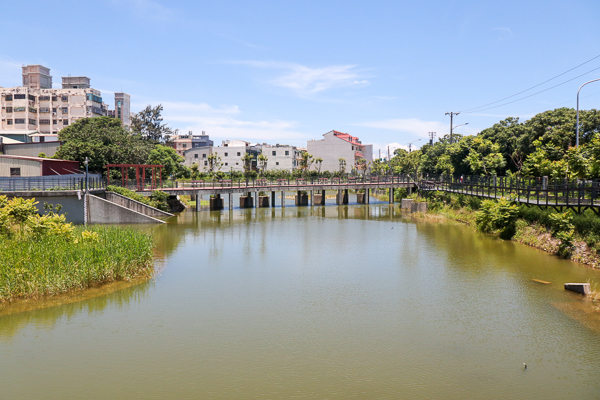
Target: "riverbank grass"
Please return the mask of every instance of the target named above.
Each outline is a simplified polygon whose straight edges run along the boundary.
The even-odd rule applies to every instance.
[[[26,200],[19,198],[7,200],[6,196],[0,196],[0,303],[22,298],[56,294],[73,289],[82,289],[94,285],[119,280],[128,280],[138,277],[151,275],[153,271],[153,241],[151,235],[135,230],[116,227],[101,227],[85,228],[67,223],[64,216],[51,211],[44,215],[38,215],[34,199]]]

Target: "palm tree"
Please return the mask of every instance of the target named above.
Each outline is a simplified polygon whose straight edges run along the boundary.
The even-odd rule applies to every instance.
[[[260,165],[260,167],[264,175],[265,170],[266,170],[268,158],[263,154],[261,153],[258,157],[258,161]]]
[[[339,168],[341,174],[345,173],[346,166],[346,162],[345,158],[342,157],[338,159],[339,163]]]
[[[251,153],[245,153],[244,156],[241,157],[242,162],[243,160],[243,165],[244,171],[245,173],[251,170],[251,165],[253,158]]]
[[[312,155],[305,151],[301,153],[300,165],[304,175],[307,172],[314,161],[314,159]]]
[[[315,159],[315,162],[318,166],[318,173],[320,176],[321,168],[323,160],[321,157],[319,157]]]

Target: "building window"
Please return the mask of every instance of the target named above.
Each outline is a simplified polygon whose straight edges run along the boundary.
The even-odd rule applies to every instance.
[[[69,100],[69,99],[68,95],[63,95],[61,98],[62,101],[64,102],[68,102]]]
[[[241,152],[237,152],[237,156],[241,156]]]
[[[50,125],[50,120],[49,120],[43,119],[45,120],[40,120],[40,125]]]
[[[13,108],[14,112],[24,112],[26,111],[26,107],[15,107]]]
[[[6,112],[8,113],[12,113],[13,111],[13,107],[6,107]]]
[[[12,119],[8,119],[7,121],[7,125],[13,125],[13,120]]]
[[[37,113],[37,109],[32,107],[29,107],[29,112],[33,113]]]
[[[37,123],[38,122],[34,119],[29,119],[29,124],[32,125],[36,125]]]
[[[52,96],[52,101],[54,102],[58,101],[58,96]]]
[[[236,165],[239,165],[238,161],[237,163],[236,161]]]
[[[50,112],[50,108],[46,107],[40,107],[40,110],[39,108],[40,113],[48,113]]]
[[[13,98],[12,95],[6,95],[5,100],[6,101],[12,101]]]
[[[58,120],[53,120],[53,125],[54,125],[58,124]]]
[[[50,100],[50,96],[40,96],[39,99],[41,101],[48,101]]]
[[[276,156],[276,151],[272,151],[272,156]]]
[[[57,108],[52,108],[52,111],[55,115],[57,112]]]
[[[194,154],[194,158],[198,158],[198,154]]]
[[[202,154],[202,158],[206,158],[208,156],[206,154]]]
[[[28,95],[28,99],[31,101],[35,102],[36,101],[36,97],[32,95]]]
[[[279,164],[279,162],[276,162],[277,167]]]
[[[69,125],[69,121],[66,119],[63,120],[63,125],[65,125],[65,126]]]
[[[225,151],[224,156],[227,157],[228,155],[227,151],[226,153]],[[227,165],[227,164],[226,163],[226,165]]]
[[[288,156],[289,156],[289,151],[285,151],[285,155]]]
[[[187,144],[183,143],[182,146],[184,148],[188,147],[187,146]]]
[[[25,124],[25,119],[15,119],[15,124]]]
[[[21,176],[21,169],[19,168],[10,168],[10,176],[13,177],[17,177]]]
[[[204,166],[207,166],[207,161],[204,161]]]
[[[22,99],[26,99],[26,95],[24,94],[15,94],[14,97],[15,100]]]
[[[62,110],[62,114],[68,114],[68,107],[64,107],[60,110]]]
[[[228,166],[228,163],[226,161],[225,166]]]

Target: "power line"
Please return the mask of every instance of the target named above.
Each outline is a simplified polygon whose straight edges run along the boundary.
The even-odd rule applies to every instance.
[[[477,109],[476,112],[479,112],[488,110],[500,107],[506,105],[514,103],[519,101],[536,95],[547,91],[557,87],[574,80],[590,73],[599,69],[600,69],[600,67],[596,68],[568,80],[540,91],[524,97],[508,102],[495,106],[481,109]],[[473,111],[469,112],[466,113],[473,113]],[[470,110],[474,110],[476,109],[472,109]]]
[[[493,102],[461,111],[462,112],[467,112],[494,104],[508,99],[516,96],[523,93],[540,86],[578,68],[600,57],[600,55],[598,55],[568,70],[545,81],[519,92],[512,95]],[[542,92],[537,92],[540,93]]]

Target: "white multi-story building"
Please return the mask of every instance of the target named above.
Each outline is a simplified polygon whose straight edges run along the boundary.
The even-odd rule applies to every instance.
[[[275,144],[277,145],[271,145],[264,143],[259,145],[262,155],[267,156],[266,170],[284,170],[291,171],[299,168],[300,151],[294,146]],[[259,170],[261,168],[260,161],[258,165]]]
[[[252,160],[250,166],[252,170],[256,170],[257,164],[257,157],[260,151],[259,147],[248,142],[240,140],[224,140],[221,146],[211,148],[213,153],[217,154],[221,158],[222,166],[221,171],[226,172],[234,171],[237,172],[244,172],[244,161],[241,159],[248,153],[252,155]]]
[[[323,139],[319,140],[312,140],[307,142],[307,151],[315,158],[322,158],[323,160],[321,167],[321,171],[329,171],[334,172],[340,170],[340,164],[339,159],[344,157],[346,164],[345,171],[350,172],[352,168],[357,166],[360,159],[364,159],[368,163],[372,162],[372,145],[364,145],[358,138],[345,133],[333,130],[323,135]],[[317,163],[313,163],[311,169],[318,169]]]
[[[55,140],[57,132],[79,119],[88,117],[107,116],[109,107],[103,102],[100,91],[90,87],[90,79],[86,77],[62,77],[62,89],[52,89],[52,77],[48,68],[40,65],[23,66],[23,87],[0,88],[0,135],[18,131],[24,133],[37,133],[38,141]],[[127,101],[127,107],[121,110],[122,122],[129,121],[129,96],[120,92]]]

